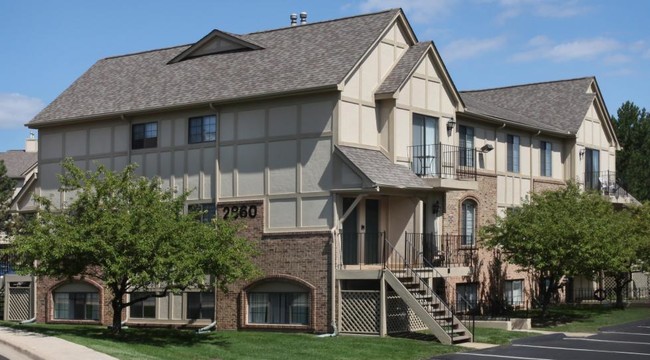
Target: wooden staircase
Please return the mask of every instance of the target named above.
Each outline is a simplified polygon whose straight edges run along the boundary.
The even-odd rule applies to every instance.
[[[471,332],[454,314],[452,310],[435,292],[429,285],[428,279],[424,277],[416,270],[412,268],[408,261],[386,241],[386,254],[390,254],[390,260],[386,260],[383,273],[385,280],[422,322],[427,326],[434,336],[443,344],[455,344],[473,341],[473,336]]]

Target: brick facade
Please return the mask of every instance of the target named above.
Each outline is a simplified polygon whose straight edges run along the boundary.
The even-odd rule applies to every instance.
[[[237,202],[238,206],[257,205],[258,213],[255,218],[240,219],[246,226],[241,235],[255,242],[260,253],[254,260],[255,264],[259,267],[263,274],[261,278],[250,281],[239,281],[231,285],[227,293],[217,292],[216,310],[217,314],[217,329],[234,329],[250,327],[246,322],[247,308],[245,289],[252,283],[269,278],[273,278],[284,281],[295,279],[294,283],[310,289],[311,295],[311,323],[308,327],[292,326],[253,326],[255,327],[291,329],[324,332],[328,330],[329,308],[330,264],[331,258],[330,251],[331,236],[329,232],[316,232],[264,233],[263,228],[264,210],[262,201],[255,202]],[[225,203],[219,205],[219,214],[223,214],[223,206],[233,206]]]

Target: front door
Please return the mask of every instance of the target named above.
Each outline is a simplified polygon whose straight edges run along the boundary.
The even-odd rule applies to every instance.
[[[370,264],[376,264],[380,262],[381,241],[383,240],[380,229],[380,217],[379,210],[380,204],[379,200],[372,199],[368,199],[360,202],[351,212],[343,223],[342,230],[343,265]],[[343,212],[345,213],[350,207],[355,200],[351,198],[343,198]]]

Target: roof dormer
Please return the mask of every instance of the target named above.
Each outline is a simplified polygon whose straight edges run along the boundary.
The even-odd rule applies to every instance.
[[[263,49],[263,47],[253,42],[235,34],[228,33],[215,29],[181,53],[168,62],[171,64],[185,60],[202,56],[241,51],[246,51]]]

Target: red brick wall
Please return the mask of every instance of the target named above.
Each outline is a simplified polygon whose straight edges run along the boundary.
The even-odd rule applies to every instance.
[[[257,206],[258,213],[255,218],[238,219],[246,226],[242,231],[242,235],[256,243],[260,254],[254,259],[255,264],[259,267],[263,274],[262,279],[266,277],[276,277],[286,279],[297,278],[296,284],[302,283],[312,289],[311,303],[312,321],[309,327],[284,326],[278,327],[287,329],[311,330],[321,332],[328,331],[328,327],[330,318],[328,302],[330,275],[330,242],[331,236],[329,232],[308,232],[263,234],[264,207],[260,200],[250,202],[236,202],[237,206]],[[245,288],[250,284],[261,279],[256,279],[249,281],[239,281],[229,287],[229,293],[217,292],[217,329],[234,329],[248,327],[245,323],[246,315],[246,309]],[[230,207],[234,204],[219,204],[218,214],[224,216],[223,207]],[[279,328],[276,326],[263,326],[267,328]]]

